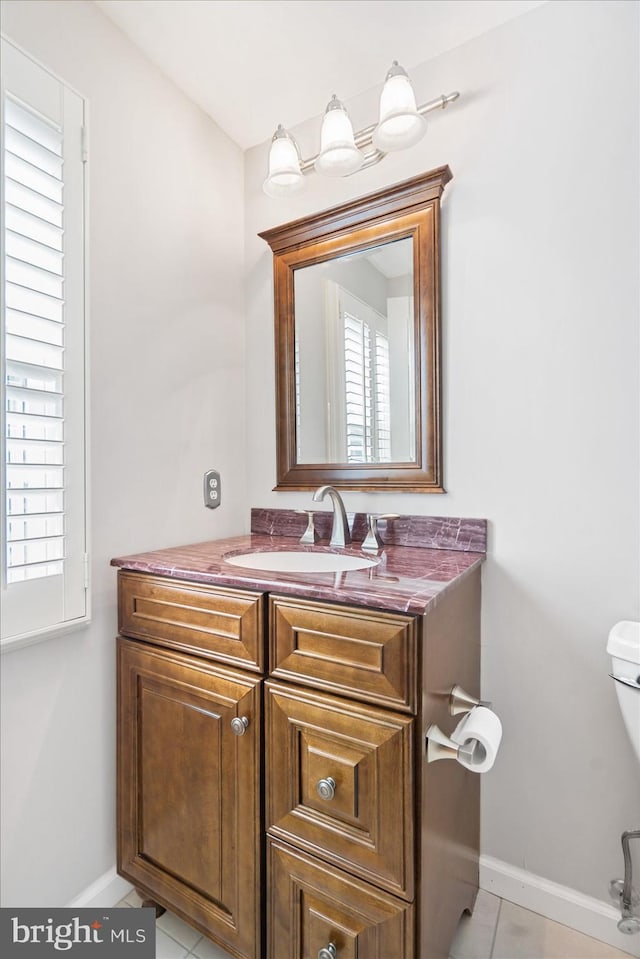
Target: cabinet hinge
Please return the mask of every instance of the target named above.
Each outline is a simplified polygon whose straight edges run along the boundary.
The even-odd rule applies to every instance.
[[[88,128],[83,125],[81,129],[81,159],[83,163],[88,161]]]
[[[89,556],[86,552],[83,557],[84,579],[84,588],[89,590],[90,580]]]

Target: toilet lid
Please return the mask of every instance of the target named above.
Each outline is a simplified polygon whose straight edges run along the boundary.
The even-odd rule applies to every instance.
[[[612,628],[609,634],[607,645],[607,652],[612,656],[630,662],[640,664],[640,622],[630,621],[621,621]]]

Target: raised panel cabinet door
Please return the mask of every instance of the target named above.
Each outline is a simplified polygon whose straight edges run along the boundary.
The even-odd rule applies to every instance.
[[[119,638],[118,647],[118,871],[155,900],[181,915],[236,957],[255,959],[260,955],[260,905],[257,897],[260,886],[260,680],[211,662]]]
[[[267,959],[395,959],[414,959],[414,907],[327,864],[314,860],[303,853],[273,839],[268,839],[268,858]]]
[[[412,718],[305,689],[269,682],[265,688],[266,738],[268,754],[266,808],[267,828],[271,834],[294,844],[404,898],[412,899],[414,887],[413,815],[414,801]]]

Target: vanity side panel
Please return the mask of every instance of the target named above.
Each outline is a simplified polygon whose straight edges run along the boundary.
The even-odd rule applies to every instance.
[[[462,911],[473,909],[478,888],[479,874],[480,807],[480,776],[467,770],[453,760],[442,760],[426,764],[425,732],[431,723],[437,724],[445,734],[450,735],[462,717],[449,715],[449,692],[456,683],[476,698],[480,696],[480,654],[481,572],[478,568],[447,594],[423,620],[422,666],[421,741],[416,752],[421,844],[420,849],[420,900],[419,955],[435,959],[447,959]]]

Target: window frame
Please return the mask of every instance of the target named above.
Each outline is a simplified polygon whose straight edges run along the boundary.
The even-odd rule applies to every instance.
[[[2,126],[2,149],[0,153],[0,207],[5,210],[4,175],[4,116],[6,95],[45,117],[49,114],[40,110],[32,98],[16,91],[16,80],[5,76],[6,59],[26,70],[44,71],[48,79],[58,84],[61,100],[77,98],[73,108],[78,115],[71,130],[65,117],[62,121],[64,136],[73,139],[80,153],[80,169],[74,172],[75,198],[81,208],[74,222],[81,225],[82,237],[76,236],[77,277],[71,293],[64,291],[65,306],[73,297],[81,325],[72,348],[75,354],[70,365],[65,367],[65,377],[82,378],[73,397],[75,482],[79,489],[74,492],[71,510],[65,501],[65,510],[74,513],[76,547],[70,555],[74,567],[71,575],[67,570],[59,585],[62,616],[54,616],[47,622],[28,626],[22,631],[14,629],[5,636],[5,612],[2,613],[1,653],[85,628],[91,619],[90,559],[89,406],[89,178],[87,144],[89,105],[86,97],[5,35],[0,34],[4,53],[2,87],[0,94],[0,122]],[[29,602],[30,586],[56,577],[47,577],[6,585],[7,545],[6,460],[6,425],[4,368],[3,364],[0,411],[0,439],[2,447],[0,470],[2,493],[0,500],[1,547],[0,564],[0,589],[4,607]],[[0,287],[0,343],[4,352],[6,330],[5,275]],[[73,582],[76,609],[69,616],[66,595],[70,577]],[[5,225],[0,231],[0,256],[4,271],[5,257]],[[20,619],[9,611],[7,618]],[[69,412],[65,410],[65,430]]]

